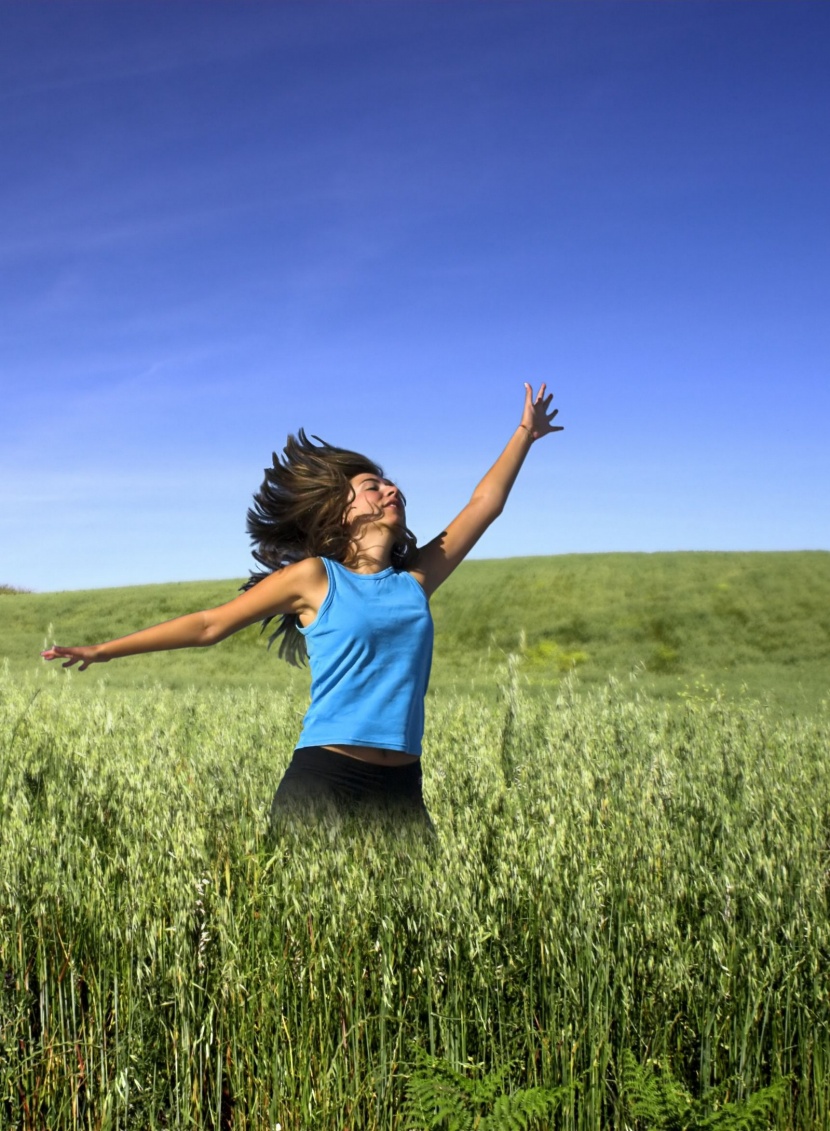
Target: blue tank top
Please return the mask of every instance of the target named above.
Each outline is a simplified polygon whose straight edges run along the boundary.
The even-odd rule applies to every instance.
[[[312,676],[311,699],[297,746],[359,745],[420,755],[424,725],[424,701],[431,667],[433,627],[427,596],[412,574],[390,567],[376,574],[358,574],[329,559],[322,558],[330,587],[313,623],[298,630],[305,636]]]

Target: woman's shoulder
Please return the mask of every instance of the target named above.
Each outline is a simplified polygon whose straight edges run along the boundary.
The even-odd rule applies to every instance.
[[[308,557],[287,565],[275,571],[267,580],[272,582],[274,586],[281,590],[286,589],[295,595],[304,596],[316,590],[322,585],[327,585],[327,571],[323,559],[316,557]]]
[[[296,580],[314,582],[327,577],[326,561],[320,557],[308,557],[283,568],[286,575],[290,570],[292,575]]]

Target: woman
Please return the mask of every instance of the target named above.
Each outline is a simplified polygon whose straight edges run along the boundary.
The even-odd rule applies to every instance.
[[[253,576],[240,596],[217,608],[189,614],[105,643],[86,647],[53,647],[41,654],[83,671],[91,664],[146,652],[210,645],[255,622],[282,618],[270,642],[282,635],[279,655],[295,663],[309,655],[312,673],[311,701],[294,756],[275,794],[272,817],[294,809],[367,813],[384,810],[428,820],[422,799],[420,761],[426,693],[432,654],[432,624],[427,602],[500,513],[533,441],[559,430],[544,383],[535,398],[527,383],[522,420],[500,456],[475,490],[470,501],[444,531],[420,550],[406,525],[404,496],[373,462],[356,453],[309,441],[301,429],[298,439],[290,436],[281,462],[276,456],[247,519],[256,559],[266,570]]]

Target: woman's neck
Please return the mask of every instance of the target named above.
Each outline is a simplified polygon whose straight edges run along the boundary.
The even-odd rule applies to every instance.
[[[344,565],[354,572],[368,574],[378,573],[390,567],[394,542],[390,542],[385,539],[380,539],[377,541],[353,543],[353,551]]]

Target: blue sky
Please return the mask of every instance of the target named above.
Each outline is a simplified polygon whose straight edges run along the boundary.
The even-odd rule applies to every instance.
[[[410,524],[424,542],[455,514],[518,423],[525,380],[550,383],[566,430],[534,447],[504,515],[478,545],[476,556],[624,550],[830,548],[829,366],[830,348],[830,6],[822,2],[499,2],[87,3],[0,3],[0,312],[0,581],[45,590],[243,575],[250,564],[244,514],[272,452],[298,427],[377,458],[407,492]]]

